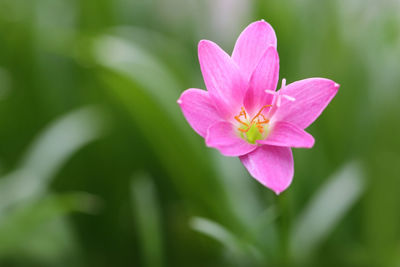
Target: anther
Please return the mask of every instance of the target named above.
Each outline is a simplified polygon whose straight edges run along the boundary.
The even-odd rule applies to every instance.
[[[259,111],[253,118],[251,121],[252,124],[253,122],[253,121],[261,115],[263,115],[261,113],[265,108],[273,106],[271,105],[264,105]]]
[[[261,134],[263,134],[265,130],[263,125],[269,123],[270,120],[266,118],[264,114],[262,114],[263,110],[267,108],[267,107],[271,107],[273,105],[265,105],[261,107],[261,108],[255,116],[249,121],[247,119],[247,114],[243,106],[240,111],[239,115],[235,116],[234,117],[235,120],[239,122],[242,126],[238,128],[239,131],[243,133],[248,133],[249,131],[253,126],[257,128],[258,132]],[[241,117],[245,117],[245,121],[243,121]],[[245,128],[242,127],[244,126]]]

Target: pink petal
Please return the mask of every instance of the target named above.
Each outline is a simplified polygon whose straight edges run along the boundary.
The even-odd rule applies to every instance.
[[[310,134],[306,132],[302,129],[292,124],[285,122],[276,122],[271,131],[271,132],[265,140],[260,140],[256,143],[278,146],[289,147],[294,147],[311,148],[314,144],[314,138]]]
[[[211,100],[207,91],[198,89],[188,89],[183,92],[177,102],[178,102],[186,119],[191,126],[197,133],[203,137],[205,137],[209,126],[216,122],[220,119],[216,110]]]
[[[277,194],[279,194],[287,188],[291,183],[294,172],[294,166],[292,152],[290,148],[286,147],[273,146],[263,145],[252,152],[248,154],[241,156],[240,159],[251,175],[263,185],[273,190]]]
[[[322,112],[338,91],[339,85],[332,80],[321,78],[311,78],[298,81],[290,84],[278,92],[282,94],[295,98],[295,101],[290,101],[286,98],[282,98],[282,101],[274,116],[277,121],[285,121],[294,124],[303,129],[309,126]]]
[[[244,103],[246,110],[251,114],[257,112],[264,105],[271,104],[273,99],[273,95],[265,93],[265,90],[271,90],[275,91],[278,82],[279,76],[279,57],[275,47],[270,46],[265,52],[251,76],[250,81],[249,88],[246,93]]]
[[[238,156],[246,154],[252,151],[257,148],[257,145],[251,144],[240,138],[235,132],[234,125],[228,122],[221,122],[216,123],[209,127],[207,133],[206,142],[207,146],[217,148],[223,155],[228,156]]]
[[[230,118],[240,111],[247,86],[245,83],[237,65],[218,45],[210,41],[201,40],[198,47],[199,58],[201,69],[206,86],[211,98],[214,102],[221,116],[226,119]]]
[[[263,21],[258,21],[251,24],[241,33],[236,42],[232,55],[233,60],[237,63],[241,71],[244,75],[244,78],[248,81],[256,66],[268,47],[272,46],[276,47],[277,41],[275,33],[272,27],[266,22],[262,20]]]

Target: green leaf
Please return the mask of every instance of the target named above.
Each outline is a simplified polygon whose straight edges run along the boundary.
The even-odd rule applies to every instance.
[[[42,226],[73,211],[88,212],[90,213],[96,210],[98,200],[93,196],[86,193],[67,193],[69,194],[51,195],[46,195],[30,203],[23,203],[14,208],[12,211],[7,212],[7,214],[0,223],[0,234],[1,238],[0,247],[0,257],[14,253],[21,250],[30,250],[29,244],[34,244],[37,236],[37,230],[46,231],[46,228],[42,228]]]
[[[100,137],[103,130],[103,124],[100,111],[92,107],[86,107],[72,112],[56,120],[40,133],[26,153],[21,162],[15,170],[0,179],[0,218],[3,211],[9,206],[30,198],[39,196],[45,192],[49,181],[65,162],[78,150],[87,144]]]
[[[364,191],[364,178],[361,167],[358,163],[353,162],[346,165],[325,182],[311,199],[308,204],[295,222],[292,236],[291,245],[294,258],[298,260],[302,260],[308,257],[317,247],[322,241],[326,239],[340,221],[360,197]]]
[[[157,196],[153,182],[149,176],[143,173],[138,173],[134,175],[131,187],[131,200],[133,208],[133,212],[137,229],[139,235],[143,258],[145,266],[154,267],[159,267],[163,266],[163,255],[162,234],[159,201],[158,203]]]
[[[217,241],[222,244],[227,251],[228,255],[227,256],[228,260],[236,266],[248,266],[250,263],[252,267],[265,261],[264,256],[255,246],[247,242],[230,231],[221,225],[211,220],[205,218],[199,217],[193,217],[189,223],[192,229],[209,237]]]

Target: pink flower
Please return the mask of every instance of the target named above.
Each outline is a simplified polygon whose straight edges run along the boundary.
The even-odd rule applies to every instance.
[[[280,90],[276,91],[279,75],[279,57],[276,49],[277,41],[273,28],[264,20],[251,23],[241,34],[236,43],[231,57],[216,44],[207,40],[200,41],[198,47],[199,60],[205,84],[208,91],[197,89],[189,89],[183,92],[178,101],[185,117],[193,129],[204,138],[207,146],[218,149],[224,156],[238,156],[251,175],[261,183],[278,194],[285,190],[291,183],[294,172],[294,165],[291,147],[300,148],[311,148],[314,144],[314,138],[304,130],[318,117],[338,91],[339,85],[331,80],[320,78],[312,78],[301,80],[287,85],[284,78]]]

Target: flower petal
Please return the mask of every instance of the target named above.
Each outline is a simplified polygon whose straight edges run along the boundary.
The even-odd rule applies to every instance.
[[[245,96],[244,105],[247,111],[251,114],[258,111],[263,105],[271,104],[273,99],[273,95],[265,93],[265,90],[271,90],[275,91],[278,82],[279,76],[279,57],[275,47],[270,46],[265,52],[251,76],[249,86]]]
[[[265,51],[270,45],[276,47],[277,41],[275,33],[272,27],[268,23],[262,20],[251,24],[241,33],[236,42],[232,55],[233,60],[237,63],[247,82],[249,80],[251,75]]]
[[[240,159],[251,175],[263,185],[273,190],[277,194],[279,194],[287,188],[291,183],[294,172],[294,163],[291,149],[287,147],[272,146],[264,145],[251,152],[240,157]]]
[[[274,146],[293,147],[311,148],[314,144],[314,138],[310,134],[306,132],[302,129],[292,124],[285,122],[277,122],[273,127],[269,136],[264,140],[260,140],[256,143],[263,144],[272,145]]]
[[[203,137],[205,137],[209,126],[216,122],[220,120],[217,112],[211,100],[207,91],[199,89],[188,89],[183,92],[177,102],[178,102],[186,119],[191,126],[197,133]]]
[[[236,63],[216,44],[210,41],[202,40],[199,44],[198,49],[200,65],[206,87],[210,94],[210,96],[218,110],[223,118],[227,119],[231,117],[239,111],[242,104],[245,92],[247,87]]]
[[[295,98],[295,101],[290,101],[283,97],[281,104],[274,115],[274,119],[278,121],[285,121],[293,124],[303,129],[308,127],[322,112],[338,91],[339,85],[332,80],[321,78],[311,78],[298,81],[290,84],[278,92],[282,94]]]
[[[207,146],[217,148],[223,155],[228,156],[238,156],[246,154],[252,151],[257,148],[257,145],[250,144],[236,135],[233,124],[226,122],[220,121],[222,122],[217,122],[208,128],[207,134],[206,141]]]

